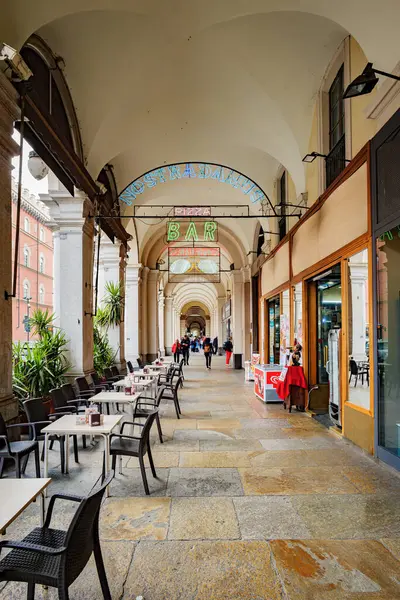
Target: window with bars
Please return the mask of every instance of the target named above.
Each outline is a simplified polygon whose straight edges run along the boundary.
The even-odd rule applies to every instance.
[[[29,251],[27,247],[25,247],[23,253],[24,266],[29,267],[29,260],[30,256],[29,255]]]
[[[43,256],[44,255],[41,255],[39,261],[39,269],[40,273],[44,273],[45,267],[45,260]]]
[[[326,186],[328,187],[336,178],[346,166],[345,155],[345,116],[343,95],[344,87],[344,66],[342,65],[337,74],[329,90],[329,152],[326,161]]]

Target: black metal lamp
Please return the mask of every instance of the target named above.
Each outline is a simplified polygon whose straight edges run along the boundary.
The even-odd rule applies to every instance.
[[[373,68],[373,63],[368,63],[361,75],[360,75],[353,80],[346,89],[343,95],[343,99],[347,99],[367,94],[369,94],[374,88],[380,79],[375,74],[379,74],[393,79],[400,82],[400,77],[393,75],[393,74],[378,70]]]
[[[331,156],[313,151],[313,152],[307,154],[303,157],[302,162],[308,163],[312,163],[315,159],[320,157],[325,159],[326,160],[333,160]],[[338,157],[334,159],[335,160],[340,160],[346,162],[351,162],[350,159],[343,159],[339,157]]]

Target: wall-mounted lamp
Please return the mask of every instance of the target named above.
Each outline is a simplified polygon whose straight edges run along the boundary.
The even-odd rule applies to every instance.
[[[352,162],[348,159],[342,159],[339,157],[332,157],[314,151],[308,154],[307,154],[303,157],[302,162],[308,163],[312,163],[316,158],[323,158],[326,160],[342,160],[345,162]]]
[[[390,73],[378,70],[373,68],[373,63],[368,63],[361,75],[360,75],[353,80],[346,89],[343,95],[343,99],[347,99],[367,94],[371,92],[379,81],[379,78],[375,75],[379,74],[397,81],[400,81],[400,77],[394,75]]]

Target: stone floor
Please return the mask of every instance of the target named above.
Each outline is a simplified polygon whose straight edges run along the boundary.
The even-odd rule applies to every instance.
[[[180,395],[183,418],[176,420],[171,404],[163,408],[162,420],[165,442],[161,446],[154,431],[153,452],[158,478],[148,475],[152,496],[145,497],[136,459],[124,460],[123,475],[117,474],[111,488],[111,497],[104,502],[101,515],[102,546],[113,600],[130,600],[141,594],[147,600],[400,600],[400,476],[368,457],[355,447],[339,438],[305,414],[285,412],[281,405],[264,405],[252,394],[252,385],[244,383],[244,373],[225,368],[221,358],[214,359],[213,370],[205,371],[202,356],[196,356],[185,372],[185,385]],[[58,491],[84,493],[90,490],[100,473],[102,455],[100,444],[80,452],[79,466],[72,461],[70,476],[60,476],[57,449],[51,453],[51,493]],[[70,590],[70,599],[94,600],[102,597],[92,560]],[[17,539],[39,523],[38,507],[33,505],[8,529],[7,538]],[[21,584],[0,584],[0,599],[25,598],[25,590]],[[56,518],[60,526],[71,519],[73,507],[61,504]],[[57,598],[55,591],[37,589],[36,598]]]

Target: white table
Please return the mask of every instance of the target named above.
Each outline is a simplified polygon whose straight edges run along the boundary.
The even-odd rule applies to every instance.
[[[113,386],[116,388],[122,388],[134,386],[135,388],[139,387],[143,389],[150,387],[153,389],[155,380],[158,378],[158,373],[144,373],[141,371],[137,371],[134,375],[141,378],[139,381],[132,381],[128,379],[124,379],[114,383]],[[97,396],[93,397],[96,398]]]
[[[44,491],[50,483],[52,479],[47,478],[5,479],[0,479],[0,533],[5,533],[8,526],[40,495],[41,515],[41,524],[43,527],[45,510],[44,503]]]
[[[124,416],[119,414],[117,415],[104,415],[104,421],[102,425],[96,426],[90,426],[89,424],[79,425],[76,424],[76,415],[65,415],[50,424],[40,431],[45,434],[45,477],[48,477],[48,438],[52,435],[58,435],[65,436],[66,444],[66,473],[68,473],[69,467],[69,435],[76,435],[101,436],[104,440],[104,446],[106,466],[106,474],[110,469],[110,453],[109,436]],[[108,497],[109,493],[107,488],[106,494]],[[92,401],[95,402],[96,395]]]
[[[91,403],[94,404],[98,403],[105,404],[114,404],[116,403],[121,404],[130,405],[132,409],[132,418],[134,417],[134,413],[137,401],[141,395],[141,392],[138,392],[132,395],[127,395],[123,392],[117,392],[102,392],[90,398]]]

